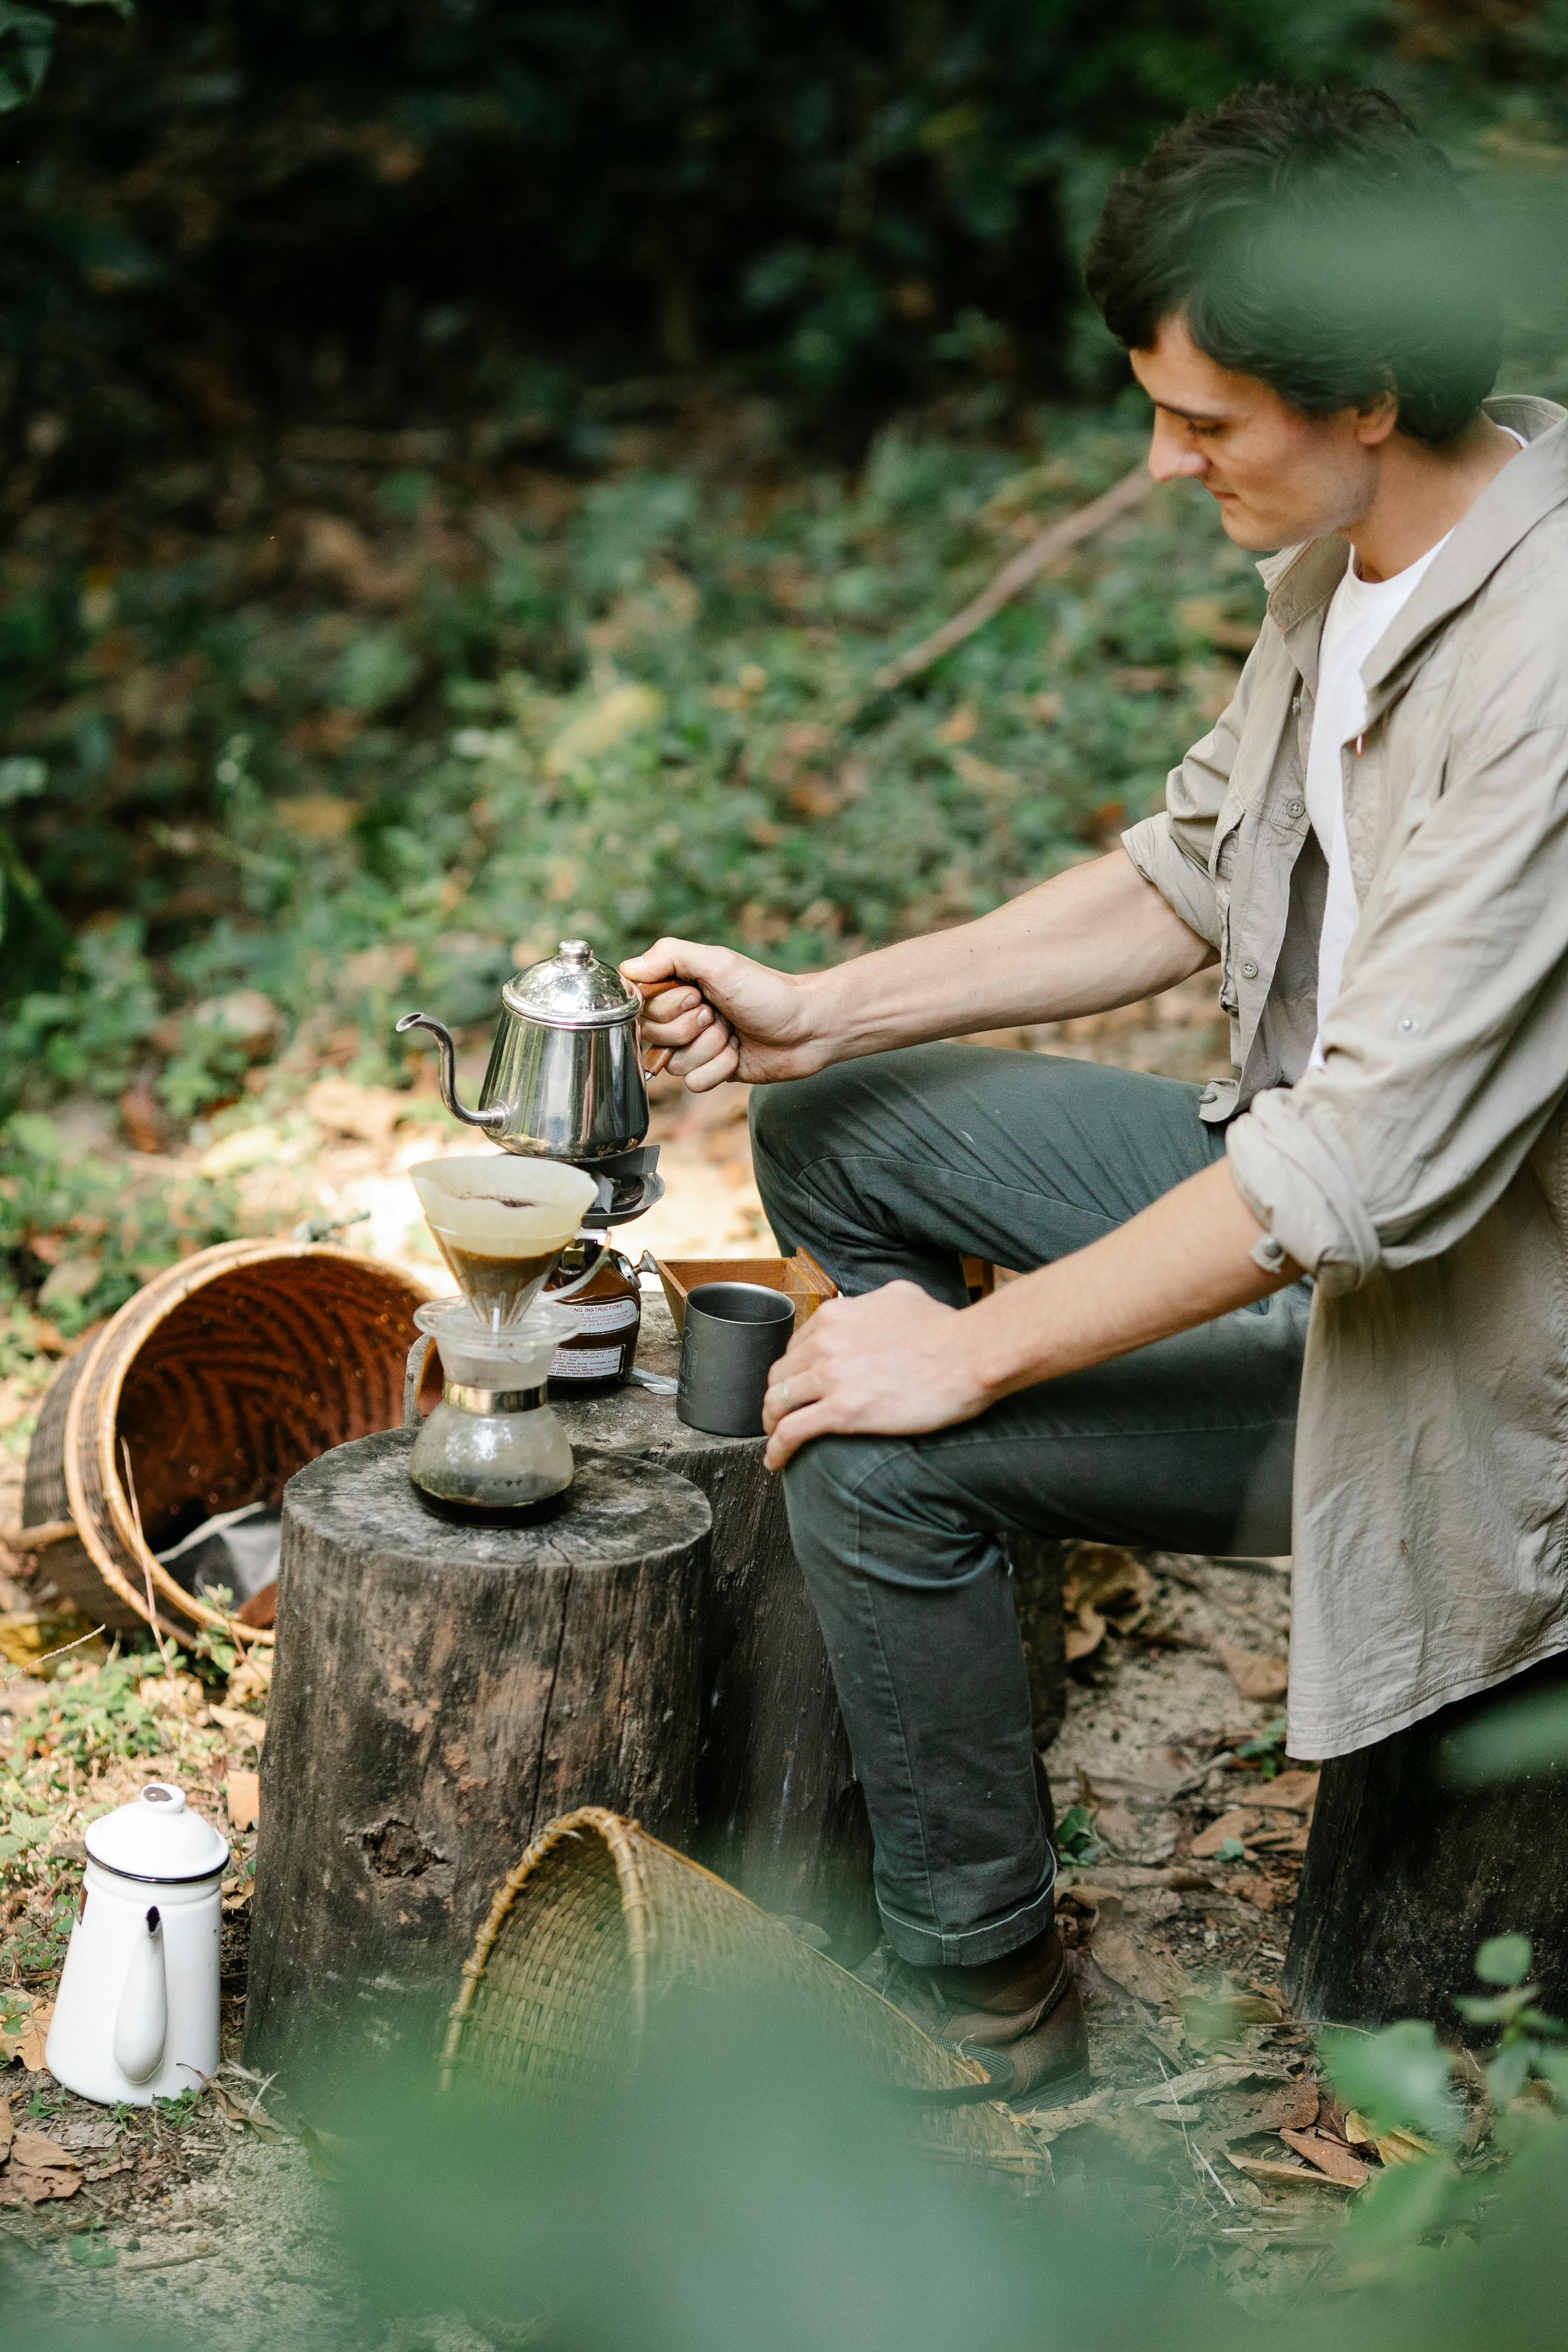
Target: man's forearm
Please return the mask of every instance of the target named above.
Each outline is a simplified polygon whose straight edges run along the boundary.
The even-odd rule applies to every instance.
[[[963,1314],[966,1354],[985,1389],[987,1403],[1049,1379],[1102,1363],[1257,1301],[1299,1279],[1302,1269],[1288,1261],[1275,1272],[1265,1272],[1250,1256],[1263,1229],[1237,1192],[1227,1163],[1223,1160],[1181,1184],[1100,1241],[1005,1286]]]
[[[913,1434],[965,1422],[1016,1391],[1097,1365],[1263,1298],[1300,1276],[1292,1264],[1267,1273],[1250,1258],[1261,1230],[1222,1161],[1183,1184],[1111,1234],[963,1309],[943,1305],[907,1279],[826,1305],[801,1328],[773,1369],[764,1405],[767,1468],[781,1470],[803,1444],[828,1433]]]
[[[967,1032],[1057,1020],[1102,1011],[1163,992],[1215,961],[1213,948],[1188,929],[1121,850],[1054,877],[974,922],[899,944],[813,977],[813,1028],[830,1046],[828,1059],[840,1060]]]

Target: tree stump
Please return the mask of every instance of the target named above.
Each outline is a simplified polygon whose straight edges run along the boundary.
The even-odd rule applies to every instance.
[[[1480,1942],[1502,1932],[1522,1932],[1531,1938],[1543,2005],[1560,2015],[1568,1998],[1568,1778],[1543,1773],[1476,1789],[1451,1786],[1445,1770],[1445,1747],[1453,1735],[1506,1700],[1553,1686],[1568,1695],[1568,1663],[1558,1657],[1374,1745],[1324,1764],[1304,1864],[1284,1979],[1296,2011],[1304,2018],[1371,2027],[1409,2016],[1455,2030],[1454,1996],[1475,1989],[1473,1961]]]
[[[328,2048],[348,2058],[429,2033],[456,1994],[461,1968],[496,1890],[541,1826],[572,1806],[596,1802],[637,1817],[656,1835],[688,1847],[695,1831],[702,1603],[711,1513],[691,1484],[652,1463],[580,1453],[575,1484],[555,1517],[502,1530],[450,1524],[423,1507],[406,1475],[412,1435],[395,1431],[340,1446],[297,1475],[285,1490],[276,1666],[264,1759],[246,2040],[247,2063],[280,2073]]]

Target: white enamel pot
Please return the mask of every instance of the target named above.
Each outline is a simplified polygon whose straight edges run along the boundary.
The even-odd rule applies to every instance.
[[[67,2087],[97,2103],[144,2105],[195,2088],[216,2073],[219,2059],[219,1957],[222,1878],[230,1851],[218,1831],[190,1809],[178,1788],[153,1782],[136,1800],[89,1826],[82,1903],[71,1936],[46,2048],[48,2070]]]

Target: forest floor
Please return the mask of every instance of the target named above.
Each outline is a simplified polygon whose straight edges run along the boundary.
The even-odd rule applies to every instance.
[[[1215,2265],[1243,2294],[1307,2272],[1320,2260],[1361,2163],[1346,2145],[1343,2114],[1318,2092],[1311,2037],[1292,2020],[1279,1982],[1315,1779],[1284,1759],[1279,1722],[1289,1623],[1287,1561],[1215,1561],[1079,1546],[1068,1561],[1068,1717],[1048,1755],[1064,1859],[1062,1916],[1089,2009],[1096,2088],[1078,2107],[1032,2116],[1062,2193],[1085,2194],[1112,2168],[1156,2237],[1179,2257]],[[235,2352],[349,2326],[352,2297],[334,2264],[323,2153],[308,2116],[279,2105],[270,2137],[244,2119],[254,2086],[226,2076],[226,2099],[206,2095],[151,2112],[103,2111],[59,2089],[42,2066],[39,2036],[68,1929],[83,1817],[154,1777],[177,1776],[234,1840],[237,1864],[226,1885],[226,2040],[237,2050],[254,1766],[264,1728],[265,1677],[242,1664],[226,1690],[211,1670],[165,1676],[152,1657],[129,1661],[100,1718],[84,1703],[106,1689],[100,1643],[44,1682],[26,1673],[0,1685],[0,1756],[49,1829],[25,1869],[0,1865],[0,2052],[16,2128],[40,2133],[59,2149],[56,2193],[0,2214],[5,2242],[60,2310],[155,2325],[175,2275],[184,2314]],[[405,1167],[452,1139],[415,1098],[342,1081],[321,1083],[235,1174],[280,1232],[308,1218],[353,1218],[344,1244],[434,1273],[419,1249]],[[696,1100],[666,1081],[656,1091],[655,1128],[669,1192],[636,1235],[658,1254],[748,1254],[770,1246],[750,1167],[742,1089]],[[1209,984],[1198,981],[1155,1005],[988,1041],[1201,1077],[1225,1056]],[[0,1586],[9,1624],[49,1617],[47,1581],[23,1563]],[[15,1522],[34,1387],[9,1418],[0,1517]],[[374,2341],[445,2346],[477,2340],[465,2321],[423,2318]]]

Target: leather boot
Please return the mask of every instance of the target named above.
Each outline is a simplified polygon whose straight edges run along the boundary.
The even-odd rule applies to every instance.
[[[985,2067],[996,2097],[1044,2105],[1064,2105],[1087,2095],[1089,2087],[1088,2031],[1077,1982],[1055,1924],[1026,1945],[997,1960],[973,1967],[924,1967],[903,1961],[881,1944],[855,1972],[936,2039]]]

